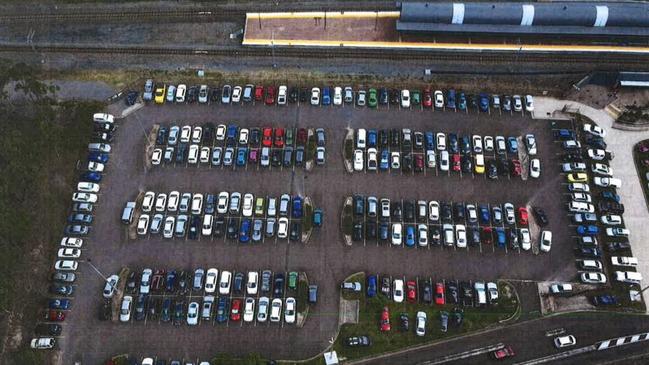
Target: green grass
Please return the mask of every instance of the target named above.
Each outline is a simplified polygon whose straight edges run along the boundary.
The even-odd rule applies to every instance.
[[[439,306],[432,304],[397,303],[380,294],[373,298],[366,298],[362,295],[352,294],[354,295],[345,294],[344,297],[348,298],[356,297],[360,298],[360,316],[359,323],[355,325],[347,324],[342,326],[338,337],[333,347],[339,355],[348,359],[355,359],[366,356],[397,350],[406,347],[447,338],[464,333],[475,331],[497,323],[501,320],[509,317],[517,308],[515,301],[506,298],[497,305],[490,306],[483,308],[464,308],[464,324],[459,328],[450,323],[450,318],[447,334],[440,331],[439,312],[443,310],[452,313],[454,305]],[[347,337],[367,334],[373,340],[373,346],[366,348],[351,348],[343,345]],[[424,311],[427,315],[427,326],[426,335],[422,337],[416,336],[414,330],[416,323],[416,315],[417,311]],[[389,308],[392,330],[383,334],[379,329],[379,321],[382,311],[385,306]],[[401,333],[399,317],[400,313],[408,313],[410,321],[410,331]],[[364,275],[357,275],[347,281],[360,280],[365,289]]]
[[[351,204],[343,207],[342,218],[342,226],[343,234],[351,236],[353,232],[353,225],[352,208]]]
[[[353,157],[353,139],[346,139],[344,142],[344,158],[347,160],[351,161]]]
[[[313,227],[313,206],[310,204],[306,204],[305,202],[304,207],[304,215],[302,220],[303,224],[303,232],[309,232]]]
[[[309,160],[313,160],[315,159],[316,147],[316,136],[317,135],[313,134],[308,138],[306,150],[306,159]]]
[[[306,311],[308,300],[308,282],[304,280],[298,280],[296,299],[297,303],[297,310],[300,314]]]

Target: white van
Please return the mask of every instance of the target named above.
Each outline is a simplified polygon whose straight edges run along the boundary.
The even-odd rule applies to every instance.
[[[487,303],[486,293],[485,286],[484,282],[475,282],[474,284],[474,288],[476,292],[476,297],[478,306],[479,305],[486,305]]]
[[[110,114],[104,113],[94,113],[93,118],[94,122],[99,123],[114,123],[114,116]]]
[[[616,271],[615,274],[615,279],[620,282],[631,284],[640,284],[641,280],[642,280],[642,276],[639,272],[621,271]]]
[[[364,129],[358,129],[356,133],[356,147],[359,149],[364,149],[366,146],[366,130]]]

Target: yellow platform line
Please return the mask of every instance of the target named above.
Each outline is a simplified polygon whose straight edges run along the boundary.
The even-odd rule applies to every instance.
[[[377,12],[367,11],[351,11],[349,12],[280,12],[258,13],[246,13],[247,19],[289,19],[324,18],[326,13],[326,18],[336,19],[365,18],[399,18],[401,12],[397,11],[381,11]]]
[[[470,44],[460,43],[439,43],[417,42],[392,42],[370,41],[339,41],[317,40],[249,39],[244,38],[242,44],[246,46],[297,46],[320,47],[376,48],[438,50],[494,51],[529,52],[575,52],[596,53],[600,52],[619,53],[629,53],[642,54],[649,53],[649,47],[608,46],[592,45],[525,45],[503,44],[482,44],[474,43]]]

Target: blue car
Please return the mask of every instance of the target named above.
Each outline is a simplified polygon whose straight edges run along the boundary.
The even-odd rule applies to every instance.
[[[479,96],[479,105],[480,111],[484,112],[488,112],[489,104],[489,97],[487,94],[483,93],[482,92]]]
[[[169,322],[171,319],[171,300],[170,298],[166,298],[163,302],[161,313],[161,321],[164,322]]]
[[[380,163],[379,168],[382,170],[388,170],[389,168],[389,161],[390,157],[389,152],[388,150],[382,150],[381,153]]]
[[[376,296],[377,288],[377,276],[375,275],[369,275],[367,279],[367,297],[372,297]]]
[[[60,310],[67,310],[71,308],[71,301],[68,299],[53,299],[49,301],[49,309]]]
[[[454,89],[450,89],[448,92],[447,97],[447,107],[451,109],[455,109],[456,107],[456,92]]]
[[[313,224],[314,226],[318,227],[322,226],[323,220],[323,210],[318,208],[313,211],[313,218],[312,216]]]
[[[594,225],[589,225],[585,226],[580,224],[577,228],[577,233],[582,236],[589,235],[596,235],[600,232],[599,231],[598,227]]]
[[[230,125],[227,127],[226,140],[228,146],[232,146],[236,145],[237,141],[238,133],[238,127],[235,125]]]
[[[479,216],[482,224],[489,224],[490,222],[490,212],[487,206],[485,205],[480,205],[479,208]]]
[[[454,133],[449,133],[448,136],[449,149],[451,153],[455,154],[459,153],[458,140],[457,135]]]
[[[377,131],[373,129],[372,129],[367,132],[367,146],[368,148],[372,147],[376,147],[377,143]]]
[[[380,240],[385,241],[387,241],[389,238],[389,230],[388,223],[384,222],[381,222],[379,228],[379,236]]]
[[[171,292],[174,290],[176,278],[177,277],[175,269],[171,271],[169,271],[166,276],[166,288],[167,292]]]
[[[88,158],[89,161],[92,161],[105,164],[109,161],[109,155],[107,154],[95,151],[89,153]]]
[[[574,132],[570,130],[564,129],[559,129],[554,132],[556,138],[563,140],[572,140],[576,137]]]
[[[518,149],[517,141],[515,137],[508,137],[508,149],[510,153],[517,153]]]
[[[227,297],[225,296],[219,296],[219,298],[217,306],[217,312],[216,319],[218,323],[223,323],[227,321],[229,309],[229,301]]]
[[[329,87],[324,87],[322,90],[322,105],[329,105],[331,104],[330,89]]]
[[[602,198],[614,201],[618,203],[620,202],[620,196],[610,191],[604,191],[600,193]]]
[[[295,198],[294,196],[292,203],[293,203],[292,208],[292,214],[293,218],[300,218],[303,216],[302,205],[302,199],[300,196],[296,196]]]
[[[427,150],[434,150],[435,148],[435,137],[433,133],[434,132],[427,131],[429,132],[425,132],[425,145]]]
[[[406,229],[406,238],[405,245],[409,247],[413,247],[415,243],[415,238],[416,234],[415,231],[415,227],[411,225],[408,225]]]
[[[246,218],[244,219],[243,219],[240,226],[239,235],[239,241],[242,243],[246,243],[250,241],[250,229],[251,223],[250,219]]]
[[[610,295],[606,294],[604,295],[594,296],[592,299],[594,305],[598,306],[601,305],[617,305],[618,301],[617,297]]]
[[[500,228],[496,228],[496,233],[497,243],[499,247],[504,248],[506,244],[506,237],[504,229],[499,227]]]
[[[467,104],[466,97],[464,92],[460,92],[459,95],[459,99],[458,108],[463,111],[467,109]]]
[[[101,182],[102,177],[101,173],[97,172],[92,172],[88,171],[80,175],[80,181],[83,181],[97,183]]]
[[[236,165],[239,166],[245,166],[246,164],[247,159],[248,155],[248,152],[246,147],[240,147],[237,152],[237,156]]]

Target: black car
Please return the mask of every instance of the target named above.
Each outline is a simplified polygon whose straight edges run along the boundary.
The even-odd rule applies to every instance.
[[[261,132],[259,128],[253,128],[250,130],[249,145],[253,147],[258,147],[260,143],[261,139]]]
[[[382,130],[379,130],[378,138],[378,142],[380,147],[387,147],[389,142],[388,131],[384,129],[380,129]]]
[[[605,213],[605,212],[615,214],[623,214],[624,212],[624,205],[613,201],[599,201],[597,207],[600,212]]]
[[[215,237],[220,238],[224,236],[225,218],[222,216],[216,216],[214,219],[213,226],[213,230],[212,232]]]
[[[430,239],[432,243],[437,245],[441,244],[441,235],[440,228],[437,226],[429,226],[430,238]]]
[[[298,101],[299,97],[299,89],[296,87],[291,87],[289,92],[289,96],[288,100],[292,103],[296,103]]]
[[[272,166],[276,167],[280,167],[282,165],[281,154],[281,149],[272,149],[271,154],[271,162]]]
[[[448,222],[452,221],[452,208],[450,204],[445,202],[441,202],[441,220],[444,222]]]
[[[387,297],[390,297],[391,289],[391,281],[389,277],[385,276],[384,275],[381,279],[381,293]]]
[[[366,347],[371,346],[372,342],[368,336],[353,336],[346,339],[346,345],[350,347]]]
[[[400,131],[397,129],[391,129],[390,132],[390,146],[394,148],[398,148],[400,145],[401,136],[400,135]]]
[[[139,92],[137,91],[129,91],[126,96],[125,100],[125,104],[128,106],[131,106],[135,104],[138,98],[139,94]]]
[[[59,295],[68,296],[72,295],[74,292],[74,287],[70,285],[69,285],[54,284],[50,286],[50,293]]]
[[[129,275],[127,279],[126,289],[127,293],[131,293],[129,294],[135,293],[138,287],[139,282],[139,278],[137,273],[134,271],[129,274]]]
[[[221,89],[218,87],[213,87],[211,88],[210,89],[210,98],[211,102],[216,102],[220,101],[221,97]]]
[[[144,295],[139,295],[136,302],[135,307],[135,320],[137,321],[141,321],[145,319],[146,315],[146,296]]]
[[[449,153],[454,154],[458,154],[459,152],[459,147],[458,142],[457,135],[453,133],[448,134]]]
[[[303,165],[304,161],[305,154],[305,150],[303,146],[300,146],[296,148],[295,153],[295,165],[296,167],[300,167]]]
[[[501,159],[497,159],[499,160],[496,160],[496,164],[498,172],[498,174],[502,176],[506,176],[510,175],[510,162],[506,160]]]
[[[402,156],[402,157],[401,161],[402,165],[401,167],[403,172],[408,173],[412,171],[413,166],[413,162],[412,155],[408,152]]]
[[[193,103],[197,101],[198,93],[198,88],[195,86],[190,86],[187,92],[187,100],[189,103]]]
[[[291,223],[289,235],[289,239],[292,241],[299,241],[301,238],[301,232],[302,226],[301,228],[301,223],[296,221],[291,222]]]
[[[110,143],[113,141],[113,137],[114,137],[112,132],[96,132],[92,134],[93,141],[94,140],[98,142]]]
[[[169,298],[165,298],[162,305],[162,309],[160,313],[160,318],[162,322],[169,322],[171,319],[171,299]]]
[[[459,221],[463,221],[465,217],[465,205],[462,203],[455,203],[454,208],[454,216],[455,220]]]
[[[194,215],[191,218],[188,236],[189,239],[194,239],[194,240],[198,238],[199,231],[201,227],[201,221],[200,216]]]
[[[354,202],[353,201],[354,210],[354,214],[358,216],[363,216],[363,215],[365,211],[365,201],[364,197],[359,195],[355,195],[353,198]]]
[[[460,288],[462,295],[462,301],[463,305],[472,305],[473,301],[473,287],[472,289],[470,282],[466,282],[462,281],[464,282],[460,282]]]
[[[514,250],[519,249],[520,246],[519,245],[518,235],[516,229],[508,229],[509,235],[508,239],[510,244],[510,247]]]
[[[414,222],[415,220],[415,202],[411,200],[408,200],[404,201],[404,209],[403,207],[405,221],[408,222]]]
[[[377,236],[377,227],[376,222],[372,221],[367,221],[366,224],[366,236],[368,240],[376,240]]]
[[[400,321],[400,327],[402,332],[408,332],[409,330],[409,318],[407,313],[400,313],[400,317],[399,315]]]
[[[389,226],[387,222],[381,222],[379,226],[379,239],[382,241],[388,241],[389,239]]]
[[[392,221],[402,221],[402,214],[403,210],[401,201],[393,201],[391,204],[391,215]]]
[[[239,223],[237,218],[230,217],[228,221],[227,234],[227,238],[230,239],[236,239],[238,238],[239,230]]]
[[[424,137],[423,133],[419,132],[415,132],[414,135],[414,148],[418,150],[423,150],[424,144]]]
[[[616,252],[630,250],[631,246],[628,242],[610,242],[605,246],[608,252]]]
[[[607,147],[607,145],[601,137],[595,136],[590,134],[586,134],[585,137],[585,143],[589,145],[598,149],[604,149],[604,151]]]
[[[493,180],[498,178],[498,171],[496,163],[494,160],[489,160],[486,162],[487,174],[488,178]]]
[[[470,236],[469,234],[470,240],[470,244],[474,246],[478,246],[481,242],[480,236],[480,232],[479,228],[475,227],[471,227],[473,228],[470,228]]]
[[[471,153],[471,148],[470,141],[468,136],[462,136],[460,139],[460,148],[461,152],[463,155],[467,155]]]
[[[214,128],[213,124],[209,123],[207,123],[203,125],[203,129],[202,140],[203,145],[210,146],[213,144],[214,140]]]
[[[459,303],[459,297],[457,284],[454,282],[447,282],[446,285],[446,300],[448,303],[457,304]]]
[[[379,94],[378,103],[382,105],[386,105],[389,103],[389,99],[388,90],[385,88],[380,88],[379,90]]]
[[[178,326],[183,322],[184,318],[184,302],[182,301],[177,301],[175,305],[173,316],[173,324],[177,326]]]
[[[353,226],[352,239],[353,241],[358,242],[363,240],[363,222],[361,221],[356,221]]]
[[[176,150],[176,163],[183,163],[185,160],[187,154],[188,146],[188,145],[184,143],[180,143],[182,144],[179,144]]]
[[[275,298],[279,298],[283,297],[284,289],[284,275],[280,273],[275,275],[274,283],[273,288],[273,295]]]
[[[571,153],[567,153],[563,155],[563,158],[562,158],[564,162],[583,162],[584,158],[583,157],[580,153],[572,152]]]
[[[601,252],[598,248],[584,247],[578,247],[580,248],[575,248],[575,253],[577,256],[581,256],[589,258],[600,258],[601,256]]]
[[[532,207],[532,211],[539,225],[543,227],[548,225],[549,221],[545,212],[543,209],[537,206],[533,206],[535,207]]]
[[[156,144],[160,145],[164,145],[166,142],[168,133],[168,129],[164,126],[159,128],[156,140]]]
[[[189,290],[188,283],[188,275],[186,271],[180,271],[178,274],[177,282],[178,286],[178,291],[181,293],[185,293]]]
[[[421,300],[426,303],[432,303],[432,286],[430,282],[426,281],[423,284],[422,288],[420,290]]]
[[[57,324],[40,324],[36,326],[36,330],[35,331],[37,335],[46,336],[58,336],[61,334],[62,330],[62,326]]]
[[[391,89],[390,92],[390,103],[394,105],[397,105],[401,103],[400,91],[396,89]]]
[[[461,166],[462,172],[468,174],[472,172],[472,161],[470,156],[466,156],[466,155],[461,157]]]
[[[306,88],[301,88],[299,94],[299,98],[300,102],[306,102],[309,100],[310,96],[310,91]]]

